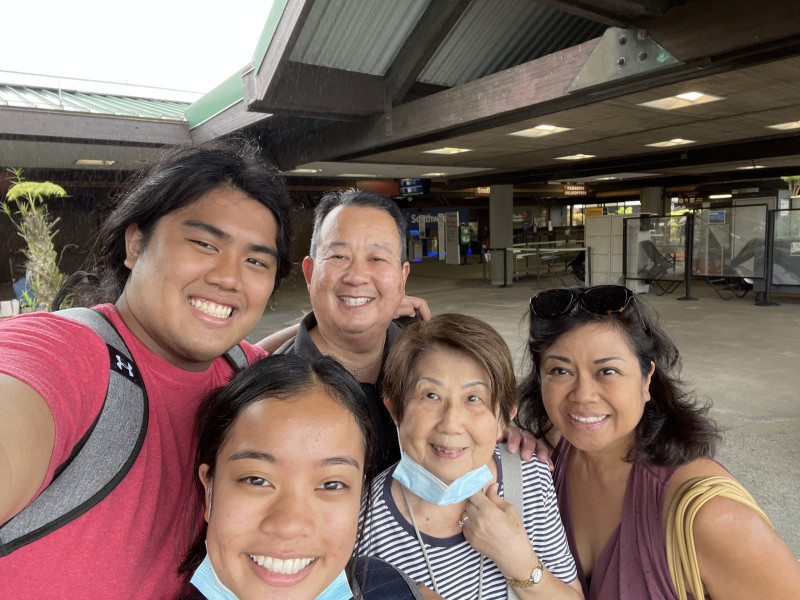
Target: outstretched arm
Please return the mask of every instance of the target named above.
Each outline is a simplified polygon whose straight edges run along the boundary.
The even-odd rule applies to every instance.
[[[17,379],[0,373],[0,482],[0,524],[4,523],[24,508],[39,490],[46,476],[53,448],[55,436],[54,419],[44,399],[30,387]]]
[[[256,345],[257,345],[271,354],[278,350],[285,342],[296,336],[299,325],[295,324],[278,331],[260,340]]]

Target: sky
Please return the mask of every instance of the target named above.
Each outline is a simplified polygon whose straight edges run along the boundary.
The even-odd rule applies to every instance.
[[[273,0],[227,0],[217,3],[177,0],[139,0],[131,2],[84,0],[77,2],[46,0],[18,1],[4,13],[4,25],[0,34],[0,71],[55,76],[206,93],[250,62]]]

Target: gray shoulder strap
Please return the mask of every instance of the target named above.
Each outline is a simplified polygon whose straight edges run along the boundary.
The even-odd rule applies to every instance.
[[[4,556],[25,545],[41,538],[85,513],[106,497],[127,474],[138,456],[146,434],[148,419],[148,406],[147,395],[138,370],[126,345],[112,324],[100,312],[83,308],[73,308],[57,313],[93,328],[103,338],[109,351],[110,377],[105,400],[98,416],[83,438],[73,449],[69,458],[57,469],[52,481],[33,502],[0,528],[0,556]]]
[[[523,504],[523,491],[521,461],[519,454],[513,454],[509,452],[505,443],[500,443],[499,447],[503,478],[504,499],[515,507],[520,517],[524,517]]]
[[[523,504],[523,493],[521,459],[519,454],[513,454],[509,452],[505,443],[501,443],[499,446],[503,480],[503,492],[505,501],[513,505],[522,519],[524,515]],[[507,586],[508,592],[508,600],[518,600],[518,596],[515,591],[511,586]]]
[[[248,366],[248,359],[241,345],[238,344],[225,353],[224,357],[233,368],[235,372],[241,371]]]

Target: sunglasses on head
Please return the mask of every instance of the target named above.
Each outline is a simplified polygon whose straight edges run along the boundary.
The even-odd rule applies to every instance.
[[[532,315],[538,317],[555,317],[569,313],[578,301],[589,312],[600,315],[607,315],[624,312],[633,297],[634,293],[626,287],[617,285],[601,285],[587,288],[581,291],[574,291],[567,289],[554,289],[541,292],[530,299],[530,310]]]

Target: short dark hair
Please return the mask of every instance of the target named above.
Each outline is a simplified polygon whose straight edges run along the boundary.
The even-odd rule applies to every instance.
[[[419,321],[411,324],[398,336],[389,353],[385,367],[382,388],[384,396],[392,400],[392,412],[398,423],[402,422],[406,402],[415,384],[416,366],[430,353],[439,350],[452,350],[462,353],[476,361],[488,373],[492,396],[491,407],[492,411],[499,409],[501,417],[508,424],[517,405],[516,384],[512,359],[507,344],[496,330],[481,320],[462,314],[443,314],[432,317],[429,321]]]
[[[228,384],[213,391],[204,398],[198,410],[195,425],[197,444],[194,459],[194,496],[189,513],[194,531],[189,546],[178,572],[189,578],[206,556],[205,543],[207,526],[205,522],[197,523],[196,515],[202,511],[205,501],[205,489],[197,474],[201,465],[208,464],[210,476],[214,475],[219,450],[229,438],[240,415],[251,404],[267,398],[281,400],[295,397],[317,386],[321,386],[333,398],[339,401],[353,416],[361,431],[365,450],[363,504],[368,507],[372,475],[372,463],[375,445],[375,435],[365,395],[360,385],[336,360],[326,356],[310,359],[299,355],[275,354],[258,361],[234,376]],[[363,536],[364,516],[359,521],[359,545]]]
[[[274,291],[291,269],[291,228],[289,199],[278,171],[262,162],[256,145],[244,139],[227,139],[202,144],[174,148],[161,160],[145,169],[130,180],[111,213],[101,227],[93,252],[92,266],[101,280],[94,298],[96,302],[115,302],[121,295],[131,270],[124,263],[126,258],[125,231],[130,224],[137,224],[142,234],[142,244],[146,246],[160,218],[189,205],[217,188],[229,188],[234,189],[261,203],[272,212],[277,224],[277,247],[278,257]]]
[[[634,443],[627,459],[631,462],[647,462],[660,466],[674,466],[684,464],[696,458],[713,456],[720,436],[716,423],[707,415],[710,405],[700,405],[695,393],[684,391],[684,383],[680,377],[682,363],[678,349],[659,324],[654,314],[638,296],[631,292],[630,304],[620,313],[599,315],[589,311],[578,301],[568,313],[554,317],[539,317],[530,315],[529,339],[527,347],[531,365],[530,372],[519,385],[520,411],[517,420],[537,437],[542,437],[551,430],[552,424],[546,412],[542,396],[540,362],[543,354],[563,336],[587,324],[594,323],[608,324],[619,331],[638,360],[643,378],[650,372],[652,361],[655,365],[649,388],[651,398],[645,405],[643,415],[634,432]],[[589,288],[574,287],[569,289],[576,295]]]
[[[407,258],[406,247],[406,221],[397,204],[388,196],[369,190],[350,189],[330,191],[324,195],[314,210],[314,224],[309,254],[313,260],[316,254],[320,230],[325,217],[334,209],[341,206],[348,206],[372,208],[386,212],[395,222],[397,227],[401,251],[401,262],[405,262]]]

